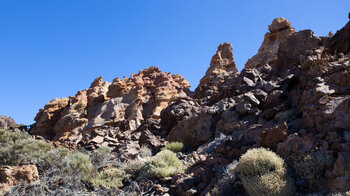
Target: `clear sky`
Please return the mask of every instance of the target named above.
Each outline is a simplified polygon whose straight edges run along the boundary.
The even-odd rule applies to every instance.
[[[197,86],[201,77],[203,77],[212,56],[221,42],[232,42],[234,57],[239,70],[243,68],[246,61],[256,53],[262,42],[268,26],[275,17],[286,17],[297,30],[312,29],[316,35],[325,36],[330,31],[334,32],[344,26],[348,20],[350,0],[292,0],[288,1],[264,0],[249,1],[221,0],[61,0],[0,0],[0,68],[1,72],[0,83],[1,94],[0,99],[0,115],[11,116],[18,123],[31,124],[38,110],[53,98],[74,95],[78,91],[89,87],[94,78],[102,75],[109,83],[116,77],[129,76],[131,72],[135,73],[151,65],[159,66],[162,71],[182,74],[191,84],[193,89]]]

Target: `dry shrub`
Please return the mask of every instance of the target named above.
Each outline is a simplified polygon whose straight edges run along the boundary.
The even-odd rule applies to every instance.
[[[119,187],[123,186],[122,180],[126,177],[125,172],[117,168],[112,168],[110,169],[104,170],[95,174],[89,181],[93,186],[96,189],[102,188],[107,189],[116,189]]]
[[[292,178],[288,176],[284,161],[283,159],[273,152],[267,149],[263,148],[255,148],[249,150],[241,156],[237,169],[236,169],[244,187],[248,194],[252,196],[288,196],[294,194],[294,183]]]

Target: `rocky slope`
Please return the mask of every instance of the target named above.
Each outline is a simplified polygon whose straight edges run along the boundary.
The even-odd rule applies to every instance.
[[[116,79],[111,83],[103,82],[102,77],[96,78],[89,88],[78,92],[76,96],[52,100],[41,109],[35,118],[36,123],[30,133],[71,146],[94,149],[100,146],[109,146],[120,160],[136,159],[141,147],[146,145],[156,152],[169,141],[181,141],[185,146],[185,150],[177,155],[189,168],[186,173],[161,181],[161,186],[168,187],[170,195],[204,195],[217,187],[226,187],[230,194],[244,195],[244,190],[236,178],[230,179],[232,183],[227,187],[225,168],[249,149],[260,146],[270,148],[286,160],[296,184],[298,194],[316,193],[322,195],[329,193],[344,192],[350,189],[350,94],[350,22],[332,37],[317,37],[310,29],[296,32],[289,21],[283,18],[276,18],[272,23],[257,54],[246,62],[245,69],[238,73],[234,60],[231,44],[225,43],[221,44],[210,62],[210,66],[193,95],[188,91],[189,83],[180,76],[162,72],[153,66],[133,75],[128,79]],[[300,165],[308,165],[312,171],[300,173]],[[304,157],[311,157],[308,161]],[[226,195],[221,189],[221,194]]]

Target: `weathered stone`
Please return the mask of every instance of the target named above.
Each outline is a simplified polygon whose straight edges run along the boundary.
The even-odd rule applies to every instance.
[[[350,22],[348,22],[341,30],[337,31],[335,35],[333,36],[332,37],[327,47],[331,48],[334,51],[332,52],[344,53],[348,52],[350,49]]]
[[[276,150],[277,146],[278,143],[282,142],[287,139],[287,135],[288,127],[286,123],[283,123],[283,124],[270,128],[264,129],[260,131],[261,143],[262,146],[267,147],[273,150]]]
[[[35,165],[24,165],[22,166],[4,166],[0,167],[0,191],[2,191],[6,192],[12,187],[18,184],[19,183],[23,183],[30,184],[39,182],[39,175],[37,169]]]
[[[233,56],[232,49],[232,45],[227,43],[221,43],[218,48],[216,54],[211,58],[210,66],[206,72],[205,76],[201,79],[199,84],[195,91],[195,98],[203,98],[209,96],[213,94],[218,91],[218,86],[222,84],[225,78],[230,77],[237,76],[238,72]]]
[[[211,130],[212,116],[208,115],[203,111],[189,117],[189,118],[183,120],[178,123],[169,133],[168,139],[171,141],[178,141],[182,142],[185,146],[195,148],[204,143],[208,142],[209,140],[213,135],[213,131]]]
[[[334,165],[332,170],[328,170],[326,174],[327,182],[327,186],[332,193],[340,192],[344,192],[348,191],[348,187],[350,187],[350,167],[348,163],[349,163],[350,159],[350,153],[348,152],[338,152],[338,157]]]
[[[316,36],[314,36],[313,32],[310,30],[304,30],[295,33],[291,35],[289,39],[286,41],[281,43],[278,50],[278,62],[277,60],[278,69],[283,70],[290,68],[295,68],[299,63],[300,65],[300,58],[302,55],[306,55],[306,51],[311,49],[318,48],[321,44],[321,39]]]
[[[257,54],[247,61],[246,66],[245,64],[245,69],[252,68],[257,68],[261,67],[266,64],[275,64],[277,60],[277,55],[280,43],[281,43],[287,40],[295,31],[295,29],[293,28],[288,20],[284,18],[275,18],[272,23],[269,27],[270,32],[265,34],[264,40],[260,48],[259,49]]]

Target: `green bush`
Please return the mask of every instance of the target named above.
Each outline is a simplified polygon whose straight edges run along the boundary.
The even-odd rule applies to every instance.
[[[256,149],[251,149],[241,156],[239,163],[236,169],[244,187],[248,194],[252,196],[285,196],[294,194],[294,183],[292,179],[287,175],[287,171],[285,167],[285,164],[283,159],[273,152],[267,149],[263,148],[254,148]]]
[[[166,146],[161,149],[163,150],[167,150],[165,149],[172,151],[176,153],[176,152],[180,152],[183,148],[184,144],[183,146],[183,143],[179,142],[172,142],[166,145]]]
[[[109,161],[112,158],[111,149],[107,147],[101,147],[97,149],[90,154],[90,157],[93,164],[98,167]]]
[[[175,175],[184,171],[184,168],[181,162],[177,157],[175,153],[169,150],[163,150],[157,154],[144,164],[140,170],[140,174],[142,177],[151,178],[158,178],[167,177]]]
[[[292,119],[293,119],[293,118],[296,114],[297,113],[293,110],[286,110],[288,111],[279,112],[275,115],[275,119],[281,120]]]
[[[65,165],[64,172],[68,174],[72,174],[77,173],[81,174],[83,179],[86,180],[89,178],[89,174],[91,174],[94,168],[92,164],[91,160],[89,156],[79,152],[75,152],[66,156],[65,161],[64,159]]]

